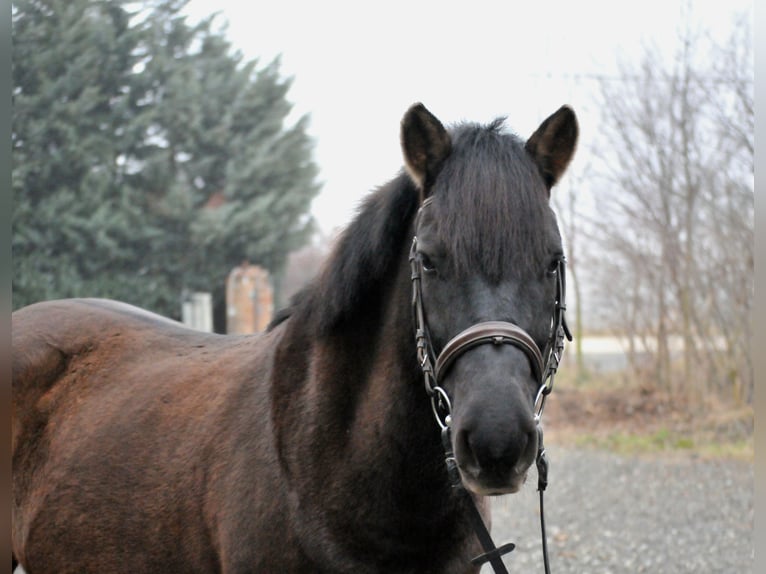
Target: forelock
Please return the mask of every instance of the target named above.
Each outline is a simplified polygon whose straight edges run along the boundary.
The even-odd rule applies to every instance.
[[[531,272],[547,254],[548,227],[552,223],[546,188],[533,161],[524,148],[524,142],[514,134],[503,131],[503,120],[499,119],[486,126],[463,124],[452,130],[453,149],[434,185],[434,215],[437,220],[440,238],[459,274],[480,273],[494,283],[505,277]]]

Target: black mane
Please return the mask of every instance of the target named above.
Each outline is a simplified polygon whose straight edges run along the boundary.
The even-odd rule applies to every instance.
[[[454,148],[434,183],[434,208],[441,236],[457,271],[462,275],[477,271],[495,283],[508,272],[526,273],[546,255],[546,235],[540,227],[548,209],[547,190],[535,164],[516,135],[502,131],[502,118],[488,125],[460,124],[450,131]],[[278,313],[270,328],[291,317],[311,325],[317,334],[326,334],[353,316],[363,303],[374,301],[382,288],[394,275],[406,242],[412,239],[408,234],[420,201],[420,192],[405,172],[375,191],[364,201],[357,216],[342,234],[318,277],[298,294],[289,308]]]
[[[356,217],[342,233],[318,276],[295,296],[289,308],[279,312],[269,327],[270,329],[289,317],[310,324],[317,334],[326,334],[339,324],[350,318],[361,304],[376,299],[383,283],[392,276],[404,241],[411,239],[407,234],[419,204],[419,192],[408,176],[403,171],[397,177],[368,196],[362,204]]]

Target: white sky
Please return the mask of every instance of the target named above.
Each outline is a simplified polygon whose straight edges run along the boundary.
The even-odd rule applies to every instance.
[[[263,66],[281,53],[281,74],[294,80],[288,96],[298,115],[311,114],[309,133],[315,140],[315,155],[324,189],[312,204],[312,211],[325,233],[346,224],[365,194],[394,176],[402,164],[399,145],[399,121],[410,104],[420,100],[445,124],[463,120],[487,122],[498,116],[508,116],[507,125],[524,138],[530,135],[542,120],[564,103],[572,105],[581,119],[581,144],[573,166],[587,153],[587,139],[598,130],[591,96],[596,86],[591,76],[612,74],[620,58],[637,61],[644,46],[656,45],[671,58],[684,15],[691,13],[695,25],[718,37],[727,37],[734,13],[753,8],[751,0],[646,0],[639,2],[596,0],[505,1],[389,0],[385,2],[284,0],[191,0],[186,11],[193,20],[219,11],[228,24],[228,38],[247,60],[258,58]]]

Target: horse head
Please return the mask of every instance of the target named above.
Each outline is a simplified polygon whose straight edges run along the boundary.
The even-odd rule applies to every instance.
[[[467,123],[449,131],[424,107],[416,103],[402,119],[401,140],[406,169],[419,190],[421,204],[415,223],[412,253],[417,328],[422,335],[424,362],[435,362],[434,384],[449,397],[452,446],[463,483],[476,494],[493,495],[518,491],[537,453],[538,441],[534,408],[553,340],[564,251],[554,213],[549,204],[551,187],[560,179],[573,154],[579,129],[572,109],[564,106],[543,122],[526,142],[502,130],[501,120],[484,127]]]

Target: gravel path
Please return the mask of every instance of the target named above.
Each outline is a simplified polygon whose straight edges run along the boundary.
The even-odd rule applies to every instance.
[[[752,533],[754,514],[754,466],[745,462],[696,460],[689,456],[625,457],[605,452],[548,446],[550,464],[549,485],[545,495],[545,509],[552,574],[623,574],[644,572],[682,574],[728,574],[754,572],[754,551]],[[497,545],[511,541],[518,547],[504,558],[510,574],[544,572],[542,561],[536,473],[532,470],[522,492],[496,499],[493,504],[493,537]],[[491,574],[491,568],[485,565],[481,574]]]

